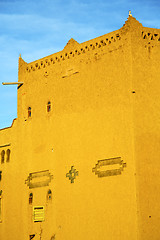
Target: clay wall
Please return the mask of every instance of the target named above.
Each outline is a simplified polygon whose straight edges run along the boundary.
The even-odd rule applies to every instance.
[[[159,68],[160,62],[160,29],[143,28],[135,35],[133,35],[132,45],[133,67],[133,73],[134,79],[133,79],[135,95],[134,96],[134,102],[135,144],[135,158],[137,162],[137,192],[138,200],[139,226],[140,234],[139,238],[147,240],[152,239],[159,239],[160,234],[159,229],[160,220],[158,211],[160,195],[158,189],[160,180],[159,167],[159,158],[160,152],[159,148],[160,116],[159,110],[160,100],[160,72]]]
[[[20,58],[19,81],[25,83],[18,90],[18,125],[19,153],[21,157],[21,177],[27,180],[30,173],[46,171],[52,176],[48,186],[29,188],[28,179],[21,190],[23,198],[21,209],[23,213],[23,231],[25,238],[35,233],[35,240],[41,235],[42,239],[50,239],[55,236],[55,239],[80,239],[104,239],[109,238],[136,239],[137,233],[135,170],[133,135],[132,85],[130,81],[131,73],[131,44],[130,35],[124,28],[81,44],[71,39],[63,51],[32,63],[27,64]],[[45,221],[41,223],[34,223],[32,217],[33,206],[45,206]],[[53,194],[52,201],[48,201],[46,197],[48,189],[51,189]],[[33,205],[28,204],[28,195],[33,192]],[[47,102],[51,102],[51,110],[47,112]],[[31,116],[27,116],[29,106],[31,110]],[[75,173],[76,178],[72,179]]]
[[[158,135],[160,126],[159,121],[159,68],[160,30],[144,28],[134,17],[130,17],[123,27],[116,31],[80,44],[72,38],[62,51],[28,64],[20,57],[19,62],[19,81],[24,83],[18,87],[18,117],[10,128],[0,130],[0,151],[10,150],[10,160],[0,164],[2,175],[0,183],[2,206],[2,217],[0,225],[0,239],[8,240],[12,238],[17,240],[24,239],[66,239],[120,239],[124,240],[133,239],[158,239],[159,234],[158,229],[159,224],[158,203],[160,197],[158,193],[158,184],[160,176],[158,172],[159,162],[158,158],[159,154]],[[37,211],[42,221],[35,222]]]

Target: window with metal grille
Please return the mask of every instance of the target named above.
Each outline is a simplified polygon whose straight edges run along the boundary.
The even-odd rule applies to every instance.
[[[36,222],[43,222],[44,220],[44,206],[36,206],[34,207],[33,208],[33,221]]]

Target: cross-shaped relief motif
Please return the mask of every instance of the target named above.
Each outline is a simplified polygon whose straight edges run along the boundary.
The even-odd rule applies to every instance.
[[[75,180],[77,175],[78,177],[78,170],[77,172],[75,168],[74,170],[74,166],[71,166],[71,170],[68,170],[70,171],[66,174],[66,178],[67,176],[71,182],[72,183],[74,183],[74,178]]]

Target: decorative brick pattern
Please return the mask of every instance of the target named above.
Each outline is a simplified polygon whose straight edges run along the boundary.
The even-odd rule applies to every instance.
[[[29,186],[30,189],[33,188],[48,186],[49,186],[49,184],[51,181],[53,177],[54,176],[50,174],[49,171],[50,170],[45,170],[47,171],[42,171],[38,172],[30,173],[28,177],[25,181],[25,185],[26,183],[28,187]]]
[[[98,175],[98,177],[105,177],[117,175],[121,175],[121,174],[123,170],[125,166],[126,168],[126,163],[123,162],[123,160],[121,160],[121,157],[116,157],[118,158],[113,158],[101,160],[98,160],[98,162],[92,170],[92,172],[95,172],[95,175]],[[108,168],[108,169],[105,168],[109,167]]]
[[[154,41],[152,40],[159,42],[160,42],[160,34],[157,33],[145,32],[142,31],[142,38],[147,40],[150,41]]]
[[[39,62],[35,62],[30,64],[26,67],[26,71],[30,72],[31,71],[35,71],[57,63],[71,58],[79,55],[84,54],[89,51],[92,51],[98,48],[101,48],[106,47],[112,43],[117,41],[121,40],[121,37],[119,33],[115,34],[116,35],[105,37],[98,39],[92,43],[90,42],[92,41],[87,42],[85,47],[84,45],[83,47],[81,46],[85,44],[83,43],[78,45],[76,49],[73,50],[68,52],[64,52],[65,50],[64,48],[64,50],[60,52],[55,54],[51,57],[48,56],[46,59],[42,60]]]
[[[77,175],[78,177],[78,170],[77,172],[75,168],[74,170],[74,166],[71,166],[71,170],[68,170],[70,171],[66,174],[66,178],[67,176],[71,182],[72,183],[74,183],[74,181],[76,178]]]

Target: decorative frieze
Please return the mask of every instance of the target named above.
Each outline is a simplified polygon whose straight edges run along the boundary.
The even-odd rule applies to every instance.
[[[92,51],[98,48],[106,47],[107,46],[114,42],[121,40],[121,37],[119,33],[115,33],[117,34],[109,36],[104,36],[101,38],[96,39],[95,38],[93,42],[90,41],[86,42],[86,46],[84,43],[75,45],[72,47],[78,47],[75,49],[71,50],[67,52],[64,51],[68,49],[66,48],[64,48],[64,50],[60,52],[55,54],[50,57],[49,56],[45,59],[42,60],[38,62],[34,62],[30,64],[26,67],[26,71],[29,72],[37,70],[53,64],[55,64],[58,62],[60,62],[71,58],[85,53],[89,51]]]

